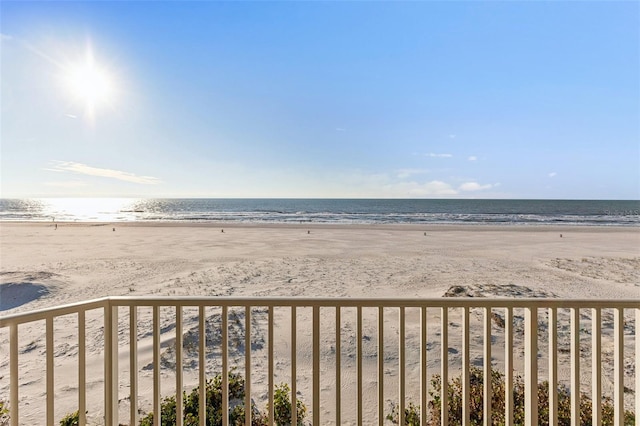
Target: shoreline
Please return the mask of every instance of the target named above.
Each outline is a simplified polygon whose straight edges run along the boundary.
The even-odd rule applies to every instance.
[[[430,223],[426,224],[406,223],[365,224],[343,223],[286,223],[266,222],[262,223],[254,222],[176,221],[125,221],[121,222],[83,221],[4,221],[0,220],[0,226],[52,226],[56,224],[67,227],[92,227],[109,226],[113,227],[170,228],[205,228],[256,229],[304,229],[308,228],[336,230],[340,229],[379,230],[449,231],[531,231],[554,232],[560,230],[570,231],[627,232],[631,230],[640,233],[640,226],[634,225],[587,225],[553,224],[505,223],[501,224],[489,223]]]

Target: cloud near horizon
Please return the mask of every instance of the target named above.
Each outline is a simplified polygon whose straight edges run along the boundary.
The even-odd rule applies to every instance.
[[[459,190],[462,191],[477,191],[490,189],[494,187],[494,185],[490,184],[480,185],[479,183],[475,182],[466,182],[459,186]]]
[[[81,163],[61,161],[53,161],[53,166],[50,168],[46,168],[45,170],[56,172],[69,172],[77,174],[81,174],[91,176],[102,177],[140,184],[151,185],[158,184],[162,182],[159,178],[148,176],[139,176],[132,173],[117,170],[93,167]]]
[[[449,158],[453,157],[453,155],[448,153],[429,153],[425,154],[427,157],[438,158]]]

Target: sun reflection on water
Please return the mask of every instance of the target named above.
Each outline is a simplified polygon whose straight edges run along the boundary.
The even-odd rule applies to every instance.
[[[49,218],[56,221],[89,221],[102,222],[135,220],[140,211],[139,206],[142,200],[133,198],[52,198],[50,199],[37,199],[36,201],[40,204],[41,214],[44,219]]]

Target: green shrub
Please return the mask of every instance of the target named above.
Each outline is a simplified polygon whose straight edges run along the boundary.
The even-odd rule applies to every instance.
[[[9,419],[10,421],[8,403],[4,400],[0,400],[0,426],[4,426],[9,425]]]
[[[229,424],[237,426],[244,425],[245,411],[244,401],[245,391],[245,382],[243,377],[232,370],[228,375],[229,401]],[[206,425],[211,426],[222,425],[222,375],[217,375],[206,382]],[[276,425],[286,425],[291,423],[291,403],[289,395],[290,390],[287,384],[282,384],[276,387],[274,394],[274,413]],[[197,426],[199,419],[199,387],[195,387],[189,394],[183,393],[184,407],[184,426]],[[176,425],[176,399],[174,395],[163,399],[161,403],[161,426],[167,426]],[[266,426],[268,422],[268,416],[258,410],[252,402],[252,426]],[[302,425],[307,410],[305,405],[299,400],[297,401],[298,425]],[[141,426],[153,426],[154,413],[150,413],[139,422]]]
[[[79,424],[79,410],[76,410],[75,412],[68,414],[63,418],[60,421],[60,426],[78,426]]]
[[[482,425],[484,416],[483,405],[483,370],[476,368],[470,368],[470,425]],[[492,425],[505,425],[505,384],[504,375],[496,371],[492,371],[491,378],[492,397],[491,401],[492,413]],[[449,424],[454,425],[462,424],[462,380],[460,376],[450,380],[447,387],[448,403],[448,416]],[[429,415],[428,425],[439,425],[441,417],[441,379],[439,375],[434,375],[431,380],[431,389],[429,393],[432,399],[429,403],[428,409]],[[513,395],[514,407],[514,425],[524,425],[525,388],[522,379],[518,377],[514,381]],[[558,386],[558,414],[560,426],[570,426],[571,410],[571,398],[570,389],[565,386]],[[538,425],[545,426],[549,425],[549,383],[545,381],[538,384]],[[592,402],[585,394],[580,395],[580,424],[586,426],[592,426]],[[602,426],[614,425],[614,408],[611,399],[605,399],[602,403]],[[420,407],[410,403],[409,407],[405,408],[405,425],[420,425]],[[633,412],[625,411],[624,425],[635,425],[635,416]],[[398,425],[398,408],[396,404],[387,418]]]
[[[287,384],[285,383],[277,386],[274,392],[274,420],[277,425],[291,425],[292,412],[291,401],[289,395],[291,390]],[[307,412],[306,406],[298,399],[296,400],[297,412],[297,425],[302,425]]]

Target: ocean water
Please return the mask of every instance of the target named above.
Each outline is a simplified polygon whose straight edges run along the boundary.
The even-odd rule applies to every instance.
[[[0,221],[28,221],[129,222],[133,221],[170,222],[285,223],[354,224],[498,224],[521,225],[583,225],[640,226],[640,200],[471,200],[449,199],[211,199],[128,199],[106,198],[51,198],[47,199],[0,199]]]

